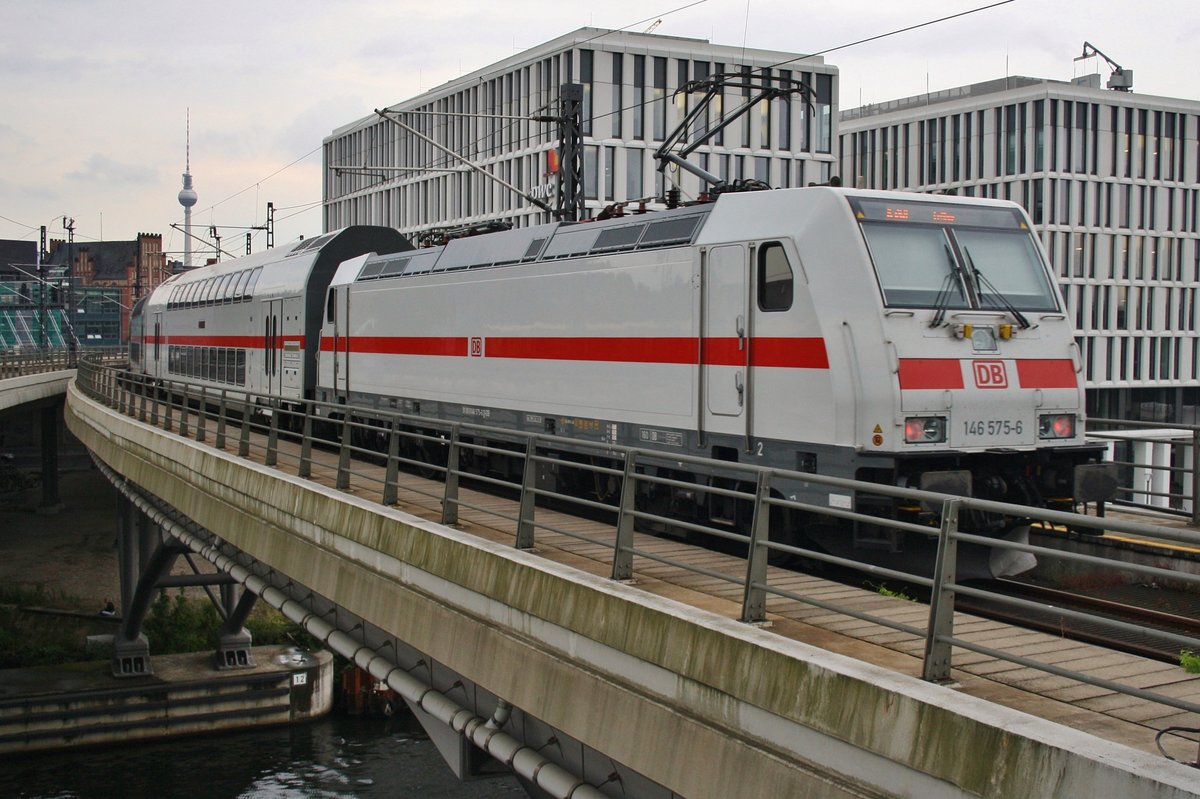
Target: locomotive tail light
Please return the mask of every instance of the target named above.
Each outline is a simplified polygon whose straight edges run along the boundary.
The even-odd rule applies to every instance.
[[[908,417],[905,421],[905,443],[942,443],[946,441],[947,426],[945,417]]]
[[[959,339],[969,339],[972,337],[973,329],[972,325],[968,324],[959,324],[953,326],[952,330],[955,337]]]
[[[1076,414],[1044,414],[1039,417],[1039,439],[1064,439],[1074,437],[1076,425]]]

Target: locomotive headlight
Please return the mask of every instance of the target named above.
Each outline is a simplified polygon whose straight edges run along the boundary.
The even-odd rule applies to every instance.
[[[1039,417],[1039,439],[1061,439],[1072,438],[1075,434],[1075,426],[1076,418],[1075,414],[1044,414]]]
[[[905,421],[905,443],[942,443],[946,441],[947,426],[945,417],[908,417]]]

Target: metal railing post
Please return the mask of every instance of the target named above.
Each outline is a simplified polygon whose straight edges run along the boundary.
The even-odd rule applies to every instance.
[[[613,558],[612,580],[631,581],[633,577],[633,556],[634,519],[636,487],[636,453],[631,450],[626,450],[624,465]]]
[[[119,414],[124,415],[126,414],[126,395],[125,382],[118,379],[118,392],[117,396],[116,409]]]
[[[178,434],[184,437],[188,437],[188,422],[190,397],[190,388],[187,384],[183,384],[180,402],[180,418],[178,430]]]
[[[442,506],[442,524],[449,525],[457,524],[459,515],[459,487],[460,449],[460,427],[457,423],[451,428]]]
[[[1190,482],[1191,522],[1192,526],[1200,526],[1200,428],[1195,428],[1192,433],[1191,456],[1191,478]]]
[[[158,385],[151,384],[146,388],[151,391],[150,404],[150,417],[149,422],[151,426],[157,427],[159,423],[159,403],[160,389]]]
[[[952,646],[949,641],[953,634],[954,610],[954,587],[956,576],[958,519],[962,499],[948,499],[943,503],[941,528],[939,534],[937,557],[934,566],[933,582],[924,653],[922,678],[927,681],[946,682],[951,679]]]
[[[351,423],[351,415],[348,409],[344,413],[339,455],[339,461],[336,480],[336,488],[340,490],[348,489],[350,481],[349,468],[351,457],[351,437],[352,432]]]
[[[312,470],[312,459],[311,455],[312,449],[313,405],[309,400],[304,406],[304,415],[302,427],[302,434],[301,449],[298,470],[298,476],[304,479],[310,478]]]
[[[203,444],[206,440],[206,428],[207,402],[206,387],[202,386],[200,396],[196,424],[196,428],[195,441]]]
[[[766,587],[769,550],[767,544],[769,540],[771,508],[767,501],[770,495],[770,475],[766,472],[760,472],[757,484],[755,503],[752,520],[741,621],[748,623],[760,623],[766,621]]]
[[[172,381],[167,381],[165,385],[166,395],[164,402],[164,413],[163,430],[169,432],[173,425],[172,412],[173,414],[172,385]]]
[[[536,498],[533,492],[536,480],[536,462],[534,458],[537,448],[537,435],[532,435],[527,438],[519,506],[515,547],[524,550],[530,550],[534,548],[535,528]]]
[[[144,423],[147,419],[147,378],[143,375],[139,375],[138,379],[139,393],[139,407],[138,420]]]
[[[387,461],[381,504],[392,506],[397,503],[398,495],[398,472],[399,438],[398,428],[399,424],[399,417],[393,416],[391,420],[389,435]]]
[[[253,408],[247,399],[243,409],[242,418],[239,432],[238,457],[249,457],[249,442],[250,430],[253,413]]]
[[[214,445],[217,449],[224,450],[226,445],[227,409],[227,390],[222,389],[218,407],[218,417]]]
[[[264,465],[272,467],[277,465],[279,417],[282,412],[281,406],[277,406],[271,409],[271,413],[267,444],[264,459]]]

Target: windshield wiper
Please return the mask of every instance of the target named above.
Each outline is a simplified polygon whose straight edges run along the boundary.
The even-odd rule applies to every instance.
[[[989,303],[1010,313],[1022,329],[1029,329],[1032,325],[1025,316],[1015,308],[1011,301],[998,290],[994,286],[975,265],[968,248],[963,246],[963,252],[977,287],[977,294],[981,302],[986,298]],[[982,289],[986,289],[986,293]]]
[[[934,302],[935,313],[929,324],[932,329],[942,325],[952,294],[952,290],[956,280],[961,281],[961,273],[961,267],[955,258],[948,244],[943,244],[950,267],[950,272],[946,274]],[[961,282],[959,286],[961,292]]]

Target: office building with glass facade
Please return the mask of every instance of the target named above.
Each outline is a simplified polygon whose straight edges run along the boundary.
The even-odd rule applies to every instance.
[[[675,168],[659,173],[652,154],[693,105],[697,96],[674,93],[680,85],[730,71],[783,80],[802,80],[814,90],[811,105],[798,95],[761,103],[692,154],[692,161],[723,180],[753,178],[780,188],[828,180],[835,166],[837,70],[818,57],[805,59],[793,54],[710,44],[704,40],[584,28],[461,77],[411,99],[390,106],[419,136],[375,114],[338,129],[324,141],[324,226],[326,231],[352,224],[383,224],[411,234],[439,226],[469,225],[499,220],[521,226],[550,221],[550,215],[521,195],[530,194],[553,206],[558,184],[555,157],[559,138],[557,124],[534,119],[558,114],[560,84],[578,83],[583,86],[584,197],[588,216],[613,203],[660,197],[675,184],[686,201],[702,191],[699,178]],[[695,124],[692,134],[709,129],[723,111],[732,110],[752,97],[751,89],[727,89]],[[518,189],[513,191],[468,168],[441,148],[447,149]]]

